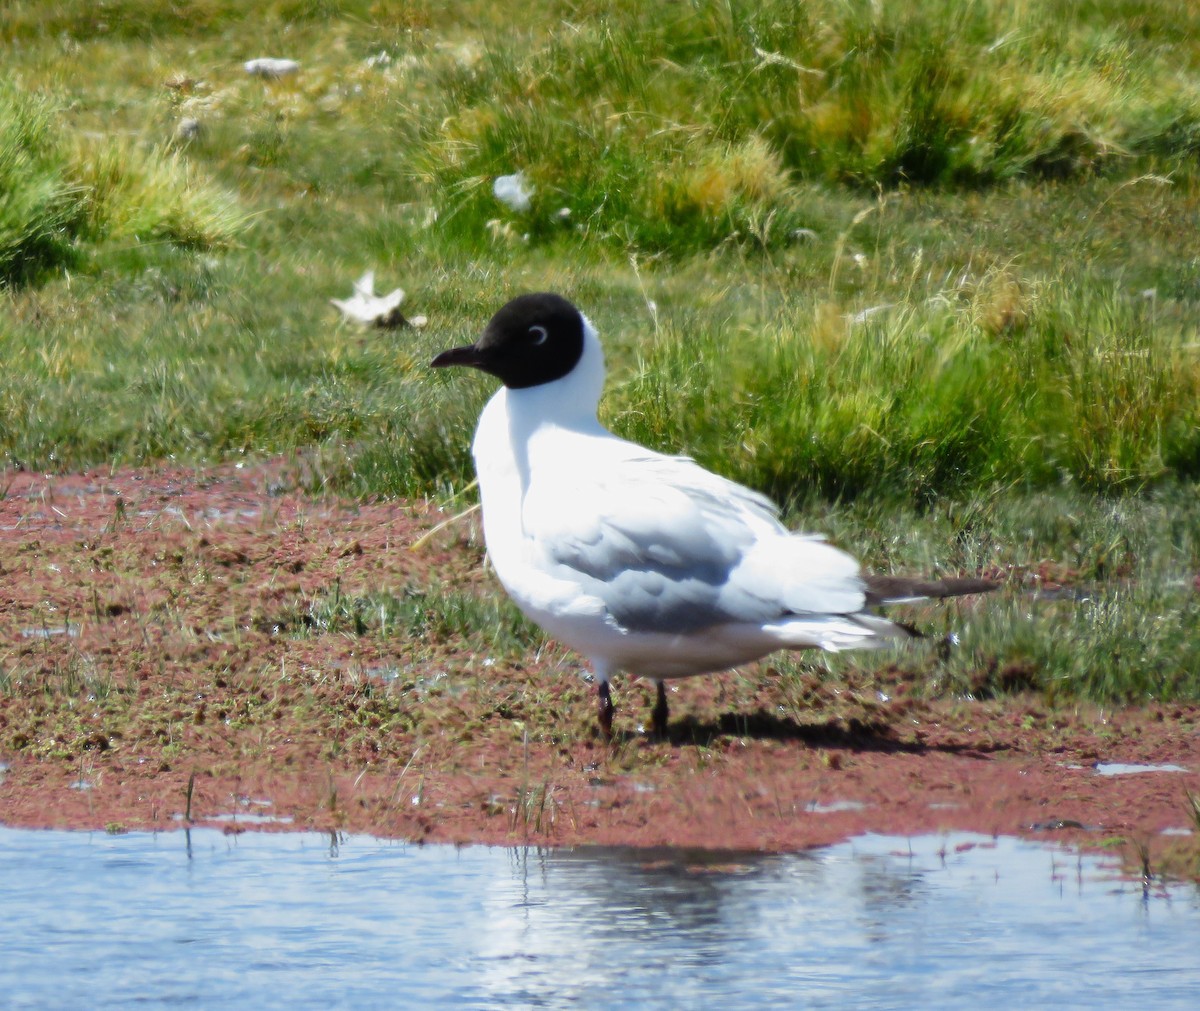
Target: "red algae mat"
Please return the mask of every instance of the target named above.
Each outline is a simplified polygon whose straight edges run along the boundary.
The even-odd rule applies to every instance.
[[[639,730],[652,698],[649,686],[622,678],[615,687],[618,734],[611,744],[596,736],[593,690],[577,657],[529,630],[527,648],[493,651],[488,627],[471,630],[446,614],[502,593],[487,569],[473,517],[434,530],[447,516],[426,503],[344,501],[297,491],[299,467],[279,463],[198,471],[166,467],[63,475],[0,473],[0,823],[27,827],[159,829],[195,824],[366,832],[427,841],[547,845],[624,844],[791,850],[834,842],[865,831],[908,834],[963,830],[1112,844],[1117,840],[1154,859],[1196,845],[1195,838],[1171,833],[1191,827],[1188,791],[1200,794],[1200,707],[1185,705],[1122,709],[1053,706],[1032,695],[983,702],[919,697],[900,679],[855,686],[812,676],[778,678],[766,667],[673,683],[671,739],[655,742]],[[1102,776],[1096,762],[1182,768]],[[397,601],[389,619],[379,602]]]

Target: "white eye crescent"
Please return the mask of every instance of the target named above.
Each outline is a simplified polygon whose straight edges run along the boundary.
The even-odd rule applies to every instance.
[[[533,338],[533,345],[538,346],[544,344],[548,337],[548,332],[545,326],[539,325],[534,325],[529,328],[529,332]]]

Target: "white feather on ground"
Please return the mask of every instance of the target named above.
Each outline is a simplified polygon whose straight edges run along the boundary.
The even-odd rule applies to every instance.
[[[348,299],[330,299],[331,303],[340,310],[345,318],[360,325],[384,328],[393,328],[406,325],[421,327],[427,320],[421,315],[408,321],[400,310],[406,292],[398,288],[386,295],[376,296],[374,289],[374,270],[368,270],[354,283],[352,296]]]

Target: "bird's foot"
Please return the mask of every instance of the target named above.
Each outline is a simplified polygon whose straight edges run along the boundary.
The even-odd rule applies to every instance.
[[[614,706],[612,702],[608,681],[601,681],[598,686],[599,705],[598,710],[598,720],[602,735],[607,742],[612,740],[612,726],[614,711]]]
[[[660,681],[657,683],[657,695],[656,702],[652,711],[652,720],[651,727],[653,735],[659,739],[665,740],[668,736],[667,727],[669,711],[664,682]]]

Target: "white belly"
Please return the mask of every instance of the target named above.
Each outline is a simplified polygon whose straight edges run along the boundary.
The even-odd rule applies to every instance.
[[[556,613],[523,604],[517,596],[513,595],[523,612],[552,637],[590,659],[602,676],[622,672],[659,679],[677,678],[716,672],[751,662],[785,646],[776,636],[766,634],[760,626],[724,625],[686,633],[633,632],[619,628],[603,611],[592,613]]]
[[[831,650],[878,645],[881,629],[842,614],[812,614],[788,616],[764,622],[740,620],[688,627],[683,631],[633,631],[617,624],[601,596],[596,577],[586,577],[538,552],[535,539],[527,534],[522,506],[526,492],[507,417],[507,390],[498,392],[482,413],[474,447],[482,501],[485,539],[498,577],[521,611],[554,638],[589,658],[602,680],[620,671],[658,679],[677,678],[720,671],[757,660],[777,650],[817,647]],[[611,446],[584,438],[576,454],[592,465]],[[564,445],[550,460],[571,459],[570,445]],[[553,504],[573,505],[569,494]],[[555,470],[547,463],[542,470]]]

